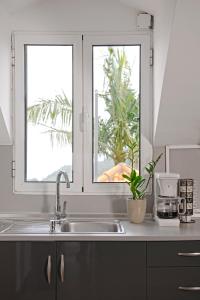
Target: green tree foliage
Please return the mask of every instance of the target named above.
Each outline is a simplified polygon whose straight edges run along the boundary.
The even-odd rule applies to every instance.
[[[35,125],[40,125],[46,128],[45,133],[49,133],[51,140],[53,146],[56,140],[56,144],[62,145],[67,143],[72,144],[72,133],[71,129],[72,117],[72,104],[70,100],[66,96],[64,91],[62,95],[58,95],[53,99],[42,99],[36,104],[27,108],[27,120]]]
[[[132,153],[127,145],[135,143],[136,144],[135,159],[138,154],[139,142],[139,99],[135,92],[131,87],[131,69],[128,62],[125,50],[121,50],[112,48],[108,48],[109,53],[107,58],[105,59],[103,67],[105,76],[105,87],[103,92],[99,94],[99,101],[105,101],[105,109],[109,116],[109,118],[105,119],[99,117],[98,123],[99,131],[98,148],[100,153],[113,160],[115,164],[126,161],[127,159],[132,160]]]

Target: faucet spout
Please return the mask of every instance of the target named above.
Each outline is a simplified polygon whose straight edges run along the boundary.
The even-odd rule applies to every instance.
[[[60,199],[60,184],[61,176],[63,176],[65,180],[66,183],[66,187],[69,188],[70,188],[70,183],[69,178],[67,173],[63,171],[59,171],[56,178],[56,215],[57,219],[60,219],[62,214],[61,204]],[[66,207],[66,204],[65,205]]]

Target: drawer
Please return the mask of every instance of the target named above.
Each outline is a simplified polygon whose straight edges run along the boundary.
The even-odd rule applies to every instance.
[[[147,295],[148,295],[147,299],[150,300],[193,300],[200,300],[200,267],[184,267],[182,268],[148,268],[148,286]]]
[[[173,266],[200,266],[200,241],[189,241],[171,242],[165,241],[167,242],[148,242],[147,247],[147,264],[149,267],[154,266],[152,267]]]

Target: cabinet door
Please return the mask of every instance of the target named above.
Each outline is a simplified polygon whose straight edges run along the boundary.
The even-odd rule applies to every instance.
[[[58,243],[58,275],[57,298],[59,300],[69,299],[70,300],[144,300],[146,296],[146,248],[144,242],[95,242],[62,242]]]
[[[55,272],[55,264],[56,244],[49,242],[0,242],[0,298],[7,300],[55,300],[55,274],[53,277],[53,272]],[[47,271],[49,271],[49,278],[50,282],[48,282],[48,276]],[[51,262],[51,268],[49,267]]]
[[[166,268],[160,267],[162,268],[150,268],[148,272],[148,300],[191,300],[200,300],[200,267],[172,267]]]
[[[175,266],[179,267],[186,266],[200,266],[200,241],[167,241],[159,242],[154,241],[147,243],[147,263],[149,267],[164,267]]]

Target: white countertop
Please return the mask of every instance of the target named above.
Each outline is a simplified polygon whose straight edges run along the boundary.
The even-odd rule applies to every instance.
[[[142,224],[133,224],[127,221],[121,221],[121,224],[124,226],[125,232],[124,234],[107,234],[109,233],[101,234],[93,234],[63,233],[31,234],[9,234],[8,232],[0,233],[0,241],[94,241],[152,241],[193,240],[200,240],[200,219],[196,219],[196,223],[186,224],[181,224],[180,227],[159,227],[154,221],[150,219],[146,219]]]

